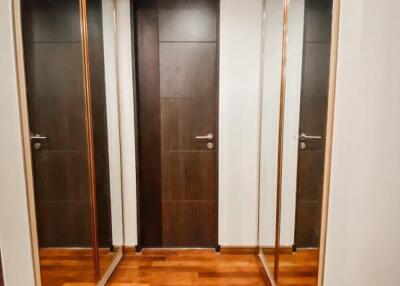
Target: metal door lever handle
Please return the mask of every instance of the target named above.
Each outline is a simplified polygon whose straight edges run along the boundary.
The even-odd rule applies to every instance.
[[[47,138],[46,136],[42,136],[39,134],[35,134],[37,135],[31,135],[30,138],[32,140],[46,140]]]
[[[195,138],[198,140],[213,140],[214,138],[213,134],[210,133],[204,136],[196,136]]]
[[[316,136],[306,135],[305,133],[301,133],[300,136],[300,140],[313,139],[322,139],[322,136]]]

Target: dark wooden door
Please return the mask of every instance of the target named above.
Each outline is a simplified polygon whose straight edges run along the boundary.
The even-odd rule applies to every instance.
[[[23,0],[22,5],[22,19],[30,127],[32,138],[33,169],[35,186],[36,218],[38,226],[39,246],[44,247],[82,247],[91,245],[86,135],[84,94],[83,89],[82,52],[79,9],[79,0]],[[99,224],[102,226],[99,239],[101,245],[110,245],[111,233],[109,191],[107,134],[102,40],[101,33],[101,0],[88,0],[91,74],[92,82],[95,159],[97,203],[100,211],[98,216]]]
[[[326,125],[328,91],[331,37],[331,0],[317,1],[305,0],[305,21],[304,40],[303,63],[300,117],[298,160],[297,189],[295,235],[295,246],[300,247],[319,247],[320,234],[324,156]],[[301,133],[310,138],[301,137]]]
[[[144,247],[215,247],[217,243],[217,98],[218,12],[219,0],[142,0],[134,2],[136,58],[138,127],[139,141],[138,147],[139,167],[139,215],[140,221],[139,244]]]

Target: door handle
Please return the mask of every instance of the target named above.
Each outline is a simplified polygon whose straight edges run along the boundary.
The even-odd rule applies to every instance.
[[[212,133],[210,133],[204,136],[196,136],[195,138],[198,140],[210,140],[210,141],[214,139],[214,137]]]
[[[308,135],[304,133],[301,133],[300,136],[300,140],[304,140],[302,141],[309,139],[314,139],[319,140],[317,139],[322,139],[322,136],[318,136]]]
[[[45,140],[48,138],[45,136],[41,136],[40,134],[32,135],[31,133],[30,138],[32,140]]]

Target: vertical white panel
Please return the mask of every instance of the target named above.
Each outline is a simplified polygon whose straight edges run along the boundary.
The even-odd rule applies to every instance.
[[[0,145],[0,185],[0,244],[5,283],[7,285],[21,285],[34,286],[34,274],[29,221],[23,155],[17,84],[15,56],[13,37],[13,30],[11,1],[0,1],[0,40],[1,44],[0,61],[0,76],[1,80],[0,89],[0,132],[1,136]]]
[[[137,244],[137,229],[136,184],[135,137],[134,96],[134,84],[133,79],[132,56],[131,33],[130,4],[130,0],[116,0],[117,38],[117,42],[118,56],[117,60],[119,81],[119,95],[120,99],[119,106],[121,115],[120,120],[121,144],[122,172],[123,178],[122,182],[124,203],[123,201],[124,219],[124,232],[125,244],[132,246]]]
[[[399,79],[400,69],[400,18],[398,14],[400,2],[393,0],[355,0],[342,2],[340,28],[337,88],[333,145],[331,191],[328,224],[328,234],[325,286],[368,286],[383,285],[394,286],[400,284],[400,271],[397,263],[400,259],[399,243],[400,239],[400,230],[399,226],[400,210],[399,206],[400,198],[400,126],[400,83]]]
[[[298,138],[300,114],[300,106],[302,75],[303,52],[304,16],[304,11],[305,5],[304,0],[290,1],[289,11],[287,58],[286,85],[285,122],[284,137],[283,173],[282,192],[282,206],[281,229],[281,245],[286,246],[290,246],[294,244],[295,217],[296,209],[297,176],[298,158]]]
[[[257,245],[257,202],[258,128],[259,92],[261,45],[262,0],[221,0],[220,21],[220,71],[219,116],[219,241],[220,245]]]
[[[275,234],[276,204],[277,162],[279,119],[282,49],[283,15],[283,0],[266,0],[265,49],[263,88],[261,163],[260,227],[260,241],[262,245],[274,246]],[[287,59],[285,116],[284,135],[284,144],[282,190],[281,242],[282,246],[291,246],[294,242],[297,172],[298,142],[299,119],[301,88],[303,45],[304,15],[304,0],[290,2],[289,15]]]
[[[123,241],[122,212],[121,173],[120,155],[119,122],[118,90],[117,71],[116,46],[115,13],[114,0],[102,0],[103,39],[104,49],[105,84],[107,119],[108,145],[110,184],[111,215],[112,223],[112,236],[114,245],[122,245]]]
[[[261,147],[260,198],[260,242],[262,246],[273,246],[275,242],[276,198],[277,162],[279,107],[281,76],[282,44],[283,20],[283,0],[266,0],[266,10],[264,58],[263,97],[261,135]]]

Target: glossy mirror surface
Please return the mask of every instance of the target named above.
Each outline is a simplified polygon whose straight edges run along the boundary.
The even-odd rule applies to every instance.
[[[118,86],[116,56],[115,4],[113,0],[63,0],[57,1],[45,0],[23,1],[21,3],[21,22],[23,33],[25,72],[31,139],[32,166],[34,178],[34,192],[42,285],[63,285],[74,282],[89,283],[103,281],[111,272],[110,265],[115,266],[122,254],[123,237],[122,228],[122,206],[119,131]]]
[[[22,0],[21,4],[25,68],[30,130],[31,134],[32,166],[34,178],[34,190],[42,285],[61,285],[79,277],[80,281],[94,282],[93,238],[89,188],[88,143],[86,124],[85,96],[83,80],[83,66],[82,43],[79,0],[50,1],[46,0]]]
[[[113,260],[122,253],[123,238],[122,227],[122,208],[121,175],[120,141],[119,126],[119,109],[117,65],[115,4],[114,0],[87,0],[87,14],[89,38],[90,81],[92,96],[94,103],[92,116],[94,125],[96,176],[97,225],[97,236],[99,240],[99,247],[98,252],[100,273],[102,277],[109,268]]]
[[[277,176],[276,167],[277,153],[278,131],[278,119],[280,88],[281,81],[283,20],[284,0],[266,0],[264,3],[264,33],[263,48],[264,52],[263,61],[262,84],[262,103],[260,157],[260,215],[259,219],[260,227],[259,237],[262,256],[265,260],[270,275],[274,275],[275,268],[276,252],[275,244],[276,236],[276,207],[277,201],[276,186]]]
[[[270,275],[278,285],[317,285],[322,215],[323,182],[329,84],[333,0],[309,0],[289,1],[265,0],[265,23],[264,64],[262,90],[262,104],[260,163],[260,246]],[[285,20],[285,10],[288,14]],[[283,34],[284,27],[288,28]]]
[[[283,165],[284,180],[281,200],[282,222],[280,248],[289,250],[280,254],[278,285],[287,285],[288,281],[298,284],[317,285],[322,212],[323,182],[329,84],[332,14],[332,0],[306,0],[304,1],[291,1],[289,6],[288,27],[288,37],[286,73],[286,91],[284,132]]]

